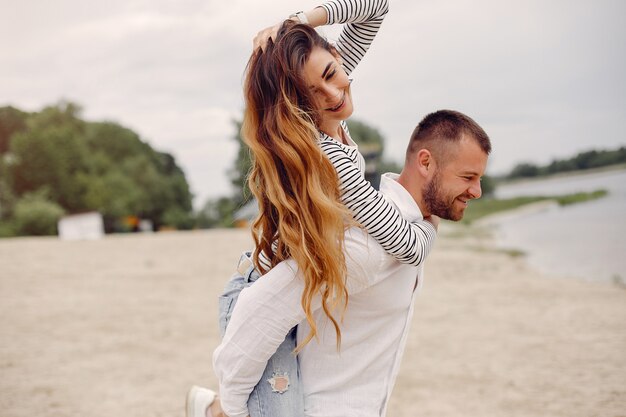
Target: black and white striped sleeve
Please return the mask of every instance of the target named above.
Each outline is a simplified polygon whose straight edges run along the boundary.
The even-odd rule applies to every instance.
[[[330,0],[320,6],[326,9],[328,15],[327,24],[346,23],[337,42],[336,47],[343,60],[343,65],[348,75],[354,70],[369,48],[379,29],[388,10],[388,0]]]
[[[351,210],[356,221],[361,224],[374,239],[390,254],[403,263],[416,266],[422,263],[434,245],[436,230],[430,222],[423,220],[415,223],[411,223],[404,219],[398,210],[383,197],[364,177],[361,171],[340,144],[332,140],[320,141],[320,146],[338,172],[342,202]]]

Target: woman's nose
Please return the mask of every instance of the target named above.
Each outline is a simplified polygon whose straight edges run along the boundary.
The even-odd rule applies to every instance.
[[[339,87],[332,85],[328,85],[324,90],[324,94],[327,100],[331,100],[331,101],[340,97],[341,95],[341,90]]]

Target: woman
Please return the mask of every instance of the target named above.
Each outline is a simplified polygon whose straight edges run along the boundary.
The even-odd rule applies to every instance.
[[[300,12],[283,23],[260,32],[255,41],[255,49],[248,65],[245,88],[246,104],[242,134],[255,159],[249,180],[250,187],[259,203],[260,214],[252,228],[256,248],[249,265],[245,255],[239,271],[221,301],[223,327],[240,289],[269,270],[295,275],[297,270],[304,284],[302,293],[298,295],[306,321],[307,335],[299,335],[300,342],[296,347],[294,330],[279,347],[281,340],[273,340],[263,349],[255,348],[252,364],[234,358],[241,346],[236,345],[239,336],[249,330],[228,327],[229,334],[214,354],[214,364],[220,380],[223,403],[236,403],[248,398],[250,388],[261,381],[251,394],[248,408],[235,411],[244,415],[249,410],[251,416],[303,416],[303,406],[298,386],[287,389],[283,384],[297,382],[297,362],[291,351],[298,351],[319,334],[312,312],[320,307],[335,329],[337,348],[341,345],[341,314],[348,304],[344,234],[347,226],[358,223],[390,253],[402,262],[416,265],[421,263],[432,246],[436,230],[433,224],[426,221],[410,224],[363,178],[364,160],[350,136],[345,121],[353,112],[349,76],[369,47],[389,7],[385,0],[332,0],[306,13]],[[313,26],[347,22],[335,48],[316,33]],[[197,389],[191,393],[189,402],[193,407],[217,413],[217,404],[206,409],[214,395]],[[269,392],[283,392],[277,403],[267,403]],[[275,374],[277,368],[290,370],[289,374]],[[231,360],[237,360],[240,366],[233,366]],[[267,373],[261,378],[264,366]]]

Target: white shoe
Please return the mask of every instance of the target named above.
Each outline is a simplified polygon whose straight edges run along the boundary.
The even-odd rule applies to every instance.
[[[192,386],[187,395],[186,404],[186,417],[206,417],[206,410],[215,400],[217,396],[216,392],[209,389],[197,386]]]

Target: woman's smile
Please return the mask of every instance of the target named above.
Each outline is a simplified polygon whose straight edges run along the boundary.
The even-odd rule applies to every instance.
[[[341,99],[337,105],[333,107],[326,108],[325,110],[333,112],[337,112],[341,110],[343,107],[345,103],[345,92],[344,92],[341,97]]]

